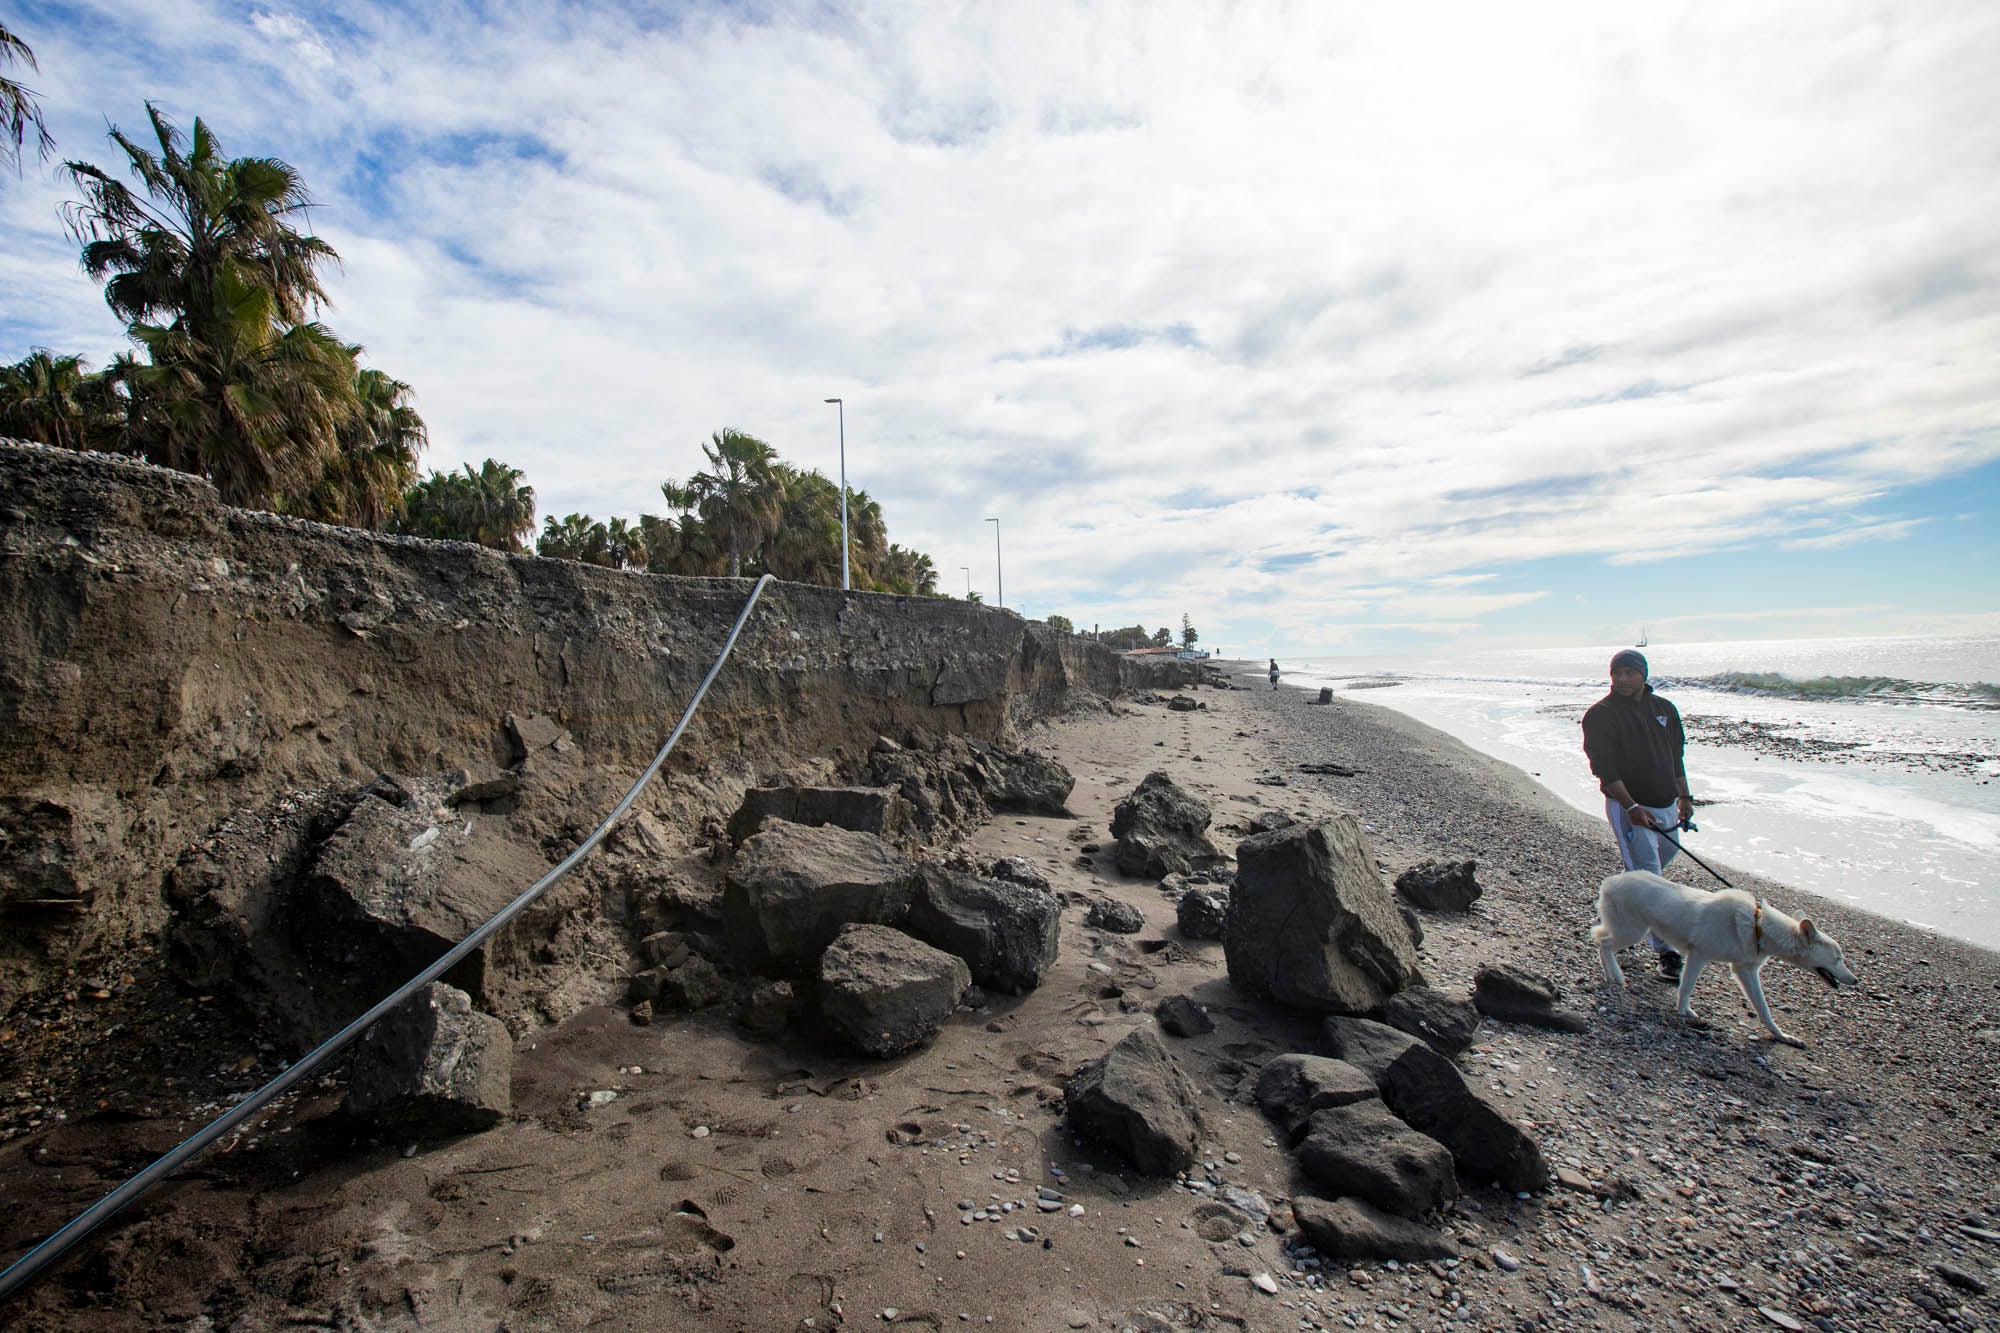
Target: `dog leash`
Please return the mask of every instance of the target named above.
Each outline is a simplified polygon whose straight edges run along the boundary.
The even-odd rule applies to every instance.
[[[1675,838],[1670,830],[1654,825],[1651,830],[1668,841],[1726,887],[1732,889],[1736,887]],[[1689,820],[1683,820],[1679,827],[1695,831],[1699,829]]]

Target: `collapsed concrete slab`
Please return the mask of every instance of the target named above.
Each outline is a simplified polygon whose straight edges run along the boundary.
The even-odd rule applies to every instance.
[[[821,1012],[830,1027],[863,1053],[879,1057],[894,1056],[928,1043],[953,1012],[972,979],[964,961],[887,926],[858,924],[844,927],[825,951],[819,963],[819,993]]]
[[[849,924],[895,924],[905,919],[919,879],[918,867],[910,858],[878,836],[831,827],[814,828],[778,820],[744,844],[727,871],[721,905],[725,929],[741,970],[751,974],[796,978],[811,976],[824,949]]]
[[[1124,874],[1157,879],[1170,875],[1220,866],[1226,860],[1205,834],[1213,816],[1208,804],[1176,784],[1164,770],[1148,774],[1127,798],[1115,805],[1110,830],[1117,842],[1113,861]]]
[[[490,1128],[511,1110],[512,1039],[499,1019],[476,1011],[465,991],[433,982],[363,1033],[356,1050],[346,1105],[348,1112],[391,1133],[439,1137]]]
[[[963,869],[934,865],[924,867],[921,882],[911,903],[906,929],[914,936],[964,960],[978,986],[1006,994],[1023,995],[1035,988],[1058,955],[1062,900],[1049,890],[982,876]]]
[[[1238,873],[1230,894],[1225,934],[1225,952],[1231,981],[1249,995],[1320,1013],[1358,1014],[1375,1011],[1395,992],[1422,982],[1413,940],[1363,843],[1359,824],[1349,815],[1337,814],[1315,823],[1297,824],[1246,839],[1238,845]]]

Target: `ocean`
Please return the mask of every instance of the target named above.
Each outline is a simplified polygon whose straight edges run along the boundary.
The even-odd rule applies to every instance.
[[[1863,909],[2000,950],[2000,684],[2000,635],[1648,644],[1653,687],[1681,709],[1689,737],[1687,766],[1698,805],[1688,847],[1720,868],[1740,867]],[[1581,751],[1580,715],[1607,690],[1608,660],[1620,645],[1485,651],[1465,649],[1429,655],[1281,660],[1285,684],[1332,687],[1352,698],[1402,711],[1532,775],[1564,800],[1601,819],[1604,804]],[[1606,832],[1608,869],[1616,861]]]

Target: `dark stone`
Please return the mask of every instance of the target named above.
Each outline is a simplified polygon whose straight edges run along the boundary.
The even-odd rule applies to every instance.
[[[1189,697],[1181,695],[1176,695],[1169,698],[1167,702],[1168,711],[1181,712],[1189,712],[1196,711],[1199,706],[1197,701]]]
[[[1335,1015],[1324,1022],[1321,1035],[1329,1053],[1359,1067],[1374,1078],[1388,1107],[1410,1125],[1447,1146],[1463,1177],[1474,1182],[1492,1181],[1511,1191],[1547,1189],[1551,1173],[1537,1143],[1477,1090],[1469,1086],[1452,1062],[1419,1039],[1382,1024],[1363,1019]]]
[[[991,863],[988,872],[992,878],[1046,891],[1053,891],[1052,882],[1024,856],[1000,857]]]
[[[878,836],[830,827],[815,828],[778,820],[744,843],[727,872],[722,902],[725,928],[742,970],[759,975],[799,977],[810,975],[821,953],[843,927],[853,923],[892,924],[905,919],[919,878],[916,863]]]
[[[886,1058],[928,1043],[955,1009],[972,978],[964,961],[884,925],[856,924],[843,928],[820,959],[819,993],[821,1012],[832,1028],[865,1054]]]
[[[1214,1022],[1200,1005],[1185,995],[1177,995],[1160,1002],[1155,1011],[1156,1020],[1163,1031],[1175,1037],[1186,1038],[1214,1032]]]
[[[966,961],[973,980],[983,987],[1008,994],[1023,995],[1034,989],[1058,955],[1061,899],[1047,889],[981,877],[962,869],[928,864],[911,905],[907,925],[910,934]]]
[[[1391,997],[1383,1006],[1383,1020],[1389,1026],[1421,1039],[1447,1058],[1455,1058],[1470,1046],[1479,1022],[1479,1013],[1469,1001],[1450,997],[1427,986],[1409,988]]]
[[[1566,1033],[1579,1033],[1588,1029],[1588,1021],[1582,1014],[1556,1006],[1560,993],[1554,982],[1543,976],[1509,965],[1483,967],[1476,975],[1473,1002],[1479,1012],[1498,1021],[1513,1022]]]
[[[1302,1195],[1292,1200],[1293,1215],[1305,1237],[1324,1258],[1337,1262],[1393,1260],[1412,1261],[1453,1258],[1459,1254],[1456,1244],[1431,1228],[1384,1211],[1361,1199],[1345,1198],[1330,1201]]]
[[[1442,1143],[1412,1128],[1377,1100],[1367,1099],[1321,1110],[1310,1116],[1296,1150],[1297,1161],[1308,1176],[1332,1195],[1360,1198],[1390,1212],[1411,1218],[1449,1202],[1458,1192],[1452,1156]]]
[[[879,787],[816,787],[782,786],[749,789],[728,823],[727,832],[731,845],[739,845],[762,830],[768,821],[776,819],[813,827],[832,826],[856,832],[870,833],[893,843],[907,843],[913,836],[914,813],[908,802],[891,789]]]
[[[1087,912],[1084,921],[1085,925],[1120,934],[1133,934],[1143,930],[1146,921],[1140,909],[1121,901],[1109,899],[1100,899],[1093,902]]]
[[[1318,1012],[1353,1013],[1376,1011],[1391,994],[1421,981],[1415,946],[1363,844],[1358,823],[1343,813],[1317,823],[1296,825],[1244,840],[1238,847],[1238,871],[1229,901],[1225,939],[1229,978],[1248,995]]]
[[[1287,1145],[1297,1143],[1311,1117],[1319,1111],[1360,1101],[1379,1100],[1379,1091],[1373,1078],[1362,1069],[1343,1061],[1309,1054],[1293,1053],[1276,1057],[1263,1066],[1254,1091],[1261,1109],[1280,1129]]]
[[[1101,1058],[1084,1066],[1065,1086],[1065,1103],[1071,1124],[1081,1136],[1104,1144],[1123,1154],[1143,1175],[1166,1178],[1194,1164],[1199,1119],[1193,1090],[1155,1035],[1142,1028],[1130,1033]]]
[[[1421,921],[1415,910],[1406,903],[1397,902],[1396,906],[1399,914],[1409,932],[1413,946],[1421,948],[1425,938]]]
[[[714,964],[706,957],[694,953],[678,966],[662,970],[656,1003],[687,1010],[707,1008],[727,998],[728,986]]]
[[[519,716],[511,712],[503,714],[503,727],[510,745],[512,762],[517,763],[538,752],[569,740],[569,734],[560,725],[541,715]]]
[[[680,965],[691,954],[687,935],[680,931],[659,931],[647,936],[640,941],[640,952],[649,965],[671,967]]]
[[[974,743],[974,759],[967,771],[987,804],[993,811],[1058,816],[1067,814],[1067,799],[1074,786],[1074,779],[1067,769],[1053,759],[1031,751],[1011,752]]]
[[[1396,891],[1413,905],[1424,910],[1462,912],[1481,896],[1482,888],[1475,879],[1476,861],[1466,860],[1461,862],[1424,861],[1407,869],[1398,876],[1395,882]]]
[[[1482,966],[1475,975],[1474,997],[1482,995],[1521,1004],[1550,1007],[1561,999],[1560,990],[1553,981],[1545,976],[1508,964]]]
[[[354,1060],[346,1108],[356,1116],[397,1134],[452,1135],[488,1129],[510,1110],[512,1040],[501,1020],[475,1011],[463,990],[433,982],[368,1029],[362,1036]]]
[[[1274,831],[1291,826],[1299,822],[1295,816],[1281,811],[1269,811],[1258,814],[1248,821],[1249,832],[1253,836]]]
[[[793,983],[786,981],[776,981],[755,986],[746,996],[738,1012],[738,1020],[754,1034],[765,1037],[774,1037],[782,1033],[789,1025],[798,1006]]]
[[[1125,874],[1157,879],[1223,864],[1224,857],[1205,835],[1212,815],[1208,804],[1177,786],[1165,772],[1149,773],[1128,798],[1115,806],[1110,831],[1117,841],[1113,863]]]
[[[1176,904],[1177,925],[1185,939],[1221,940],[1224,936],[1229,897],[1227,890],[1192,888],[1180,894]]]

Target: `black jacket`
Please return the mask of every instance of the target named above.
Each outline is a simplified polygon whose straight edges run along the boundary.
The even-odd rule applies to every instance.
[[[1633,800],[1655,808],[1673,804],[1686,783],[1683,761],[1685,738],[1680,715],[1671,703],[1648,688],[1640,697],[1627,700],[1613,692],[1590,707],[1582,719],[1583,747],[1602,791],[1615,781],[1623,781]]]

